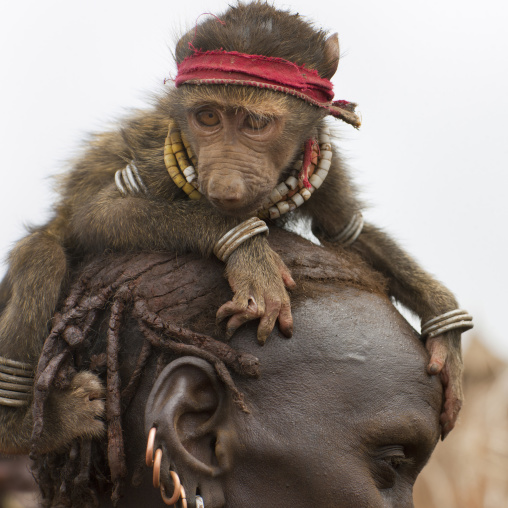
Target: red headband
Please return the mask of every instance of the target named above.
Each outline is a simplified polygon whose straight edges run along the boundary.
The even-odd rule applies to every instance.
[[[237,52],[215,51],[202,52],[197,51],[192,55],[186,58],[178,66],[178,72],[175,82],[176,88],[185,83],[192,84],[227,84],[259,87],[266,88],[293,95],[314,105],[325,109],[336,118],[340,118],[355,127],[359,127],[361,122],[359,118],[354,112],[356,104],[345,101],[333,101],[333,84],[327,79],[321,78],[316,70],[308,69],[281,58],[245,54]]]

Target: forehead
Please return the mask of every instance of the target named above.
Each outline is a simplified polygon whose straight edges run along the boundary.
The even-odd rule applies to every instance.
[[[178,91],[181,95],[181,101],[186,109],[193,110],[202,106],[210,106],[217,107],[221,109],[242,109],[257,114],[275,116],[282,116],[288,113],[291,101],[298,100],[282,93],[249,86],[229,85],[208,85],[204,86],[198,85],[182,85]]]

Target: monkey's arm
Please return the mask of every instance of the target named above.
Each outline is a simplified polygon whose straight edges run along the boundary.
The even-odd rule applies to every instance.
[[[452,293],[444,286],[421,268],[414,259],[401,249],[396,242],[389,237],[386,233],[376,227],[366,223],[363,227],[361,234],[351,245],[351,249],[359,253],[373,267],[387,277],[389,294],[420,317],[423,322],[446,312],[456,309],[458,304]]]
[[[210,256],[217,242],[222,236],[244,220],[238,218],[225,216],[215,209],[204,199],[198,201],[188,200],[153,199],[137,195],[122,197],[113,183],[74,211],[71,223],[71,233],[80,251],[85,250],[101,251],[107,248],[123,251],[134,250],[164,250],[186,252],[190,251]],[[217,315],[218,319],[230,317],[227,327],[228,336],[232,335],[237,328],[247,321],[260,318],[258,330],[258,341],[265,342],[278,318],[282,334],[289,336],[293,333],[289,299],[285,287],[292,287],[294,282],[281,259],[269,246],[265,237],[256,236],[241,244],[230,256],[226,265],[226,275],[235,294],[232,300],[221,307]]]
[[[390,238],[382,231],[371,225],[365,224],[359,237],[351,246],[352,250],[357,252],[373,266],[388,278],[389,290],[390,295],[418,315],[423,323],[435,317],[458,308],[458,304],[452,293],[443,285],[426,272]],[[430,375],[439,374],[445,391],[445,402],[441,417],[442,434],[443,438],[452,430],[455,425],[463,401],[462,384],[462,376],[463,368],[461,350],[461,331],[455,329],[427,340],[426,346],[431,356],[427,368]]]
[[[2,311],[0,321],[0,451],[7,453],[21,453],[27,449],[31,431],[31,412],[28,408],[31,401],[33,377],[44,339],[47,334],[49,322],[56,306],[67,268],[66,257],[58,238],[46,228],[32,233],[18,243],[10,254],[10,263],[8,271],[2,283]]]
[[[4,453],[28,453],[32,427],[32,412],[31,408],[33,373],[67,273],[66,255],[62,246],[58,228],[54,222],[32,233],[18,243],[11,254],[9,270],[2,283],[1,300],[2,312],[0,323],[0,451]],[[50,416],[46,421],[43,432],[42,445],[44,450],[56,449],[66,445],[75,437],[100,434],[104,426],[100,419],[104,410],[104,402],[90,398],[95,393],[100,392],[100,383],[93,374],[76,376],[69,390],[55,391],[48,401]],[[22,369],[16,368],[21,364],[27,366]]]
[[[365,224],[359,235],[348,248],[359,253],[371,266],[385,275],[388,281],[389,294],[420,317],[423,323],[435,317],[456,309],[458,305],[454,296],[446,287],[426,272],[383,231],[369,224]],[[320,240],[329,244],[329,240],[340,236],[360,208],[360,204],[356,201],[352,187],[342,168],[338,164],[329,175],[330,181],[316,192],[309,202],[313,223],[313,230]],[[462,365],[460,331],[452,330],[426,341],[426,346],[430,354],[428,369],[429,374],[435,375],[439,374],[445,390],[445,403],[441,417],[442,433],[444,438],[454,426],[462,404]]]

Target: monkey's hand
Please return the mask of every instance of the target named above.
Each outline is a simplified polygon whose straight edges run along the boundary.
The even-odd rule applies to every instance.
[[[430,360],[426,369],[430,375],[439,375],[443,386],[444,394],[444,401],[441,416],[440,414],[441,434],[443,440],[455,426],[463,402],[462,381],[463,364],[461,353],[461,334],[456,329],[441,335],[428,339],[426,343],[426,347],[430,354]]]
[[[63,390],[53,389],[48,398],[44,418],[44,426],[40,442],[37,446],[37,451],[41,453],[60,449],[66,446],[75,438],[99,438],[105,433],[105,426],[103,421],[105,413],[105,390],[97,375],[84,371],[76,374],[72,380],[69,387]]]
[[[251,320],[260,319],[257,334],[258,343],[264,344],[274,327],[278,318],[280,332],[287,337],[291,337],[293,324],[290,305],[290,300],[286,288],[294,288],[295,284],[289,270],[279,256],[269,248],[268,244],[258,242],[242,250],[243,244],[228,258],[226,273],[230,286],[235,294],[232,300],[221,306],[217,313],[217,320],[220,321],[226,318],[230,318],[227,324],[227,338],[229,339],[240,326]]]

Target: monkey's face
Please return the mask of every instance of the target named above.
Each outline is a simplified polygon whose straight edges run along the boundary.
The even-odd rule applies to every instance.
[[[260,111],[254,112],[243,109],[222,108],[217,105],[206,104],[189,111],[187,120],[199,163],[199,190],[210,202],[224,213],[230,215],[242,215],[254,212],[259,209],[278,181],[283,170],[290,161],[296,147],[293,142],[282,142],[286,116]]]
[[[314,107],[301,100],[283,93],[248,86],[200,85],[183,85],[168,96],[168,113],[178,124],[181,130],[185,133],[198,160],[198,179],[199,191],[224,214],[241,217],[252,215],[262,207],[277,184],[284,180],[297,155],[301,153],[305,140],[316,133],[316,126],[326,114],[321,108]]]

